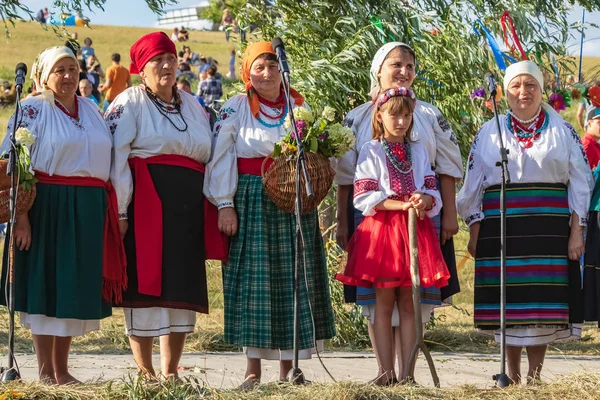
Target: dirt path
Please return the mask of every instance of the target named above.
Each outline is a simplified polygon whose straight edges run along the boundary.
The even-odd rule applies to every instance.
[[[480,388],[493,387],[492,375],[500,371],[499,355],[432,353],[442,387],[447,387],[463,384],[472,384]],[[239,353],[185,353],[181,361],[182,375],[193,375],[215,388],[234,388],[243,380],[246,362],[244,355]],[[73,354],[70,359],[71,371],[74,376],[82,381],[119,379],[135,373],[135,367],[131,355],[105,355]],[[376,360],[371,352],[328,352],[322,354],[323,362],[337,380],[365,382],[374,377],[376,369]],[[546,382],[557,376],[583,370],[597,371],[600,367],[600,357],[551,355],[547,357],[542,376]],[[309,380],[325,383],[332,382],[317,358],[307,361],[301,361],[300,366]],[[18,355],[17,358],[23,379],[36,380],[36,360],[34,355]],[[416,379],[422,385],[433,386],[426,362],[421,357],[417,364]],[[263,381],[272,381],[278,379],[278,363],[273,361],[264,361],[263,366]],[[155,366],[159,366],[159,357],[157,353],[154,357]],[[527,371],[526,357],[524,355],[523,372]],[[6,357],[2,357],[0,365],[6,366]]]

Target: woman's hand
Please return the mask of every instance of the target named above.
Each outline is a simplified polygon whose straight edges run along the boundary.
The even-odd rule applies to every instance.
[[[581,256],[585,251],[585,248],[583,236],[583,229],[579,226],[575,227],[572,227],[571,232],[568,243],[568,256],[570,260],[579,260]]]
[[[348,242],[348,226],[346,218],[337,218],[336,235],[336,242],[341,249],[345,250]]]
[[[480,227],[480,222],[475,222],[469,227],[470,231],[470,235],[468,244],[467,248],[472,257],[475,258],[476,256],[476,250]]]
[[[15,245],[21,250],[29,250],[31,245],[31,228],[27,212],[23,214],[18,216],[15,222],[14,230],[15,240]]]
[[[220,231],[228,236],[232,236],[236,234],[238,226],[237,217],[234,207],[226,207],[218,210],[218,227],[219,231]]]
[[[121,236],[121,239],[123,239],[128,229],[128,220],[119,220],[119,228]]]
[[[459,232],[459,226],[456,213],[453,214],[449,213],[444,213],[441,220],[441,244],[444,245],[446,241],[450,239]]]

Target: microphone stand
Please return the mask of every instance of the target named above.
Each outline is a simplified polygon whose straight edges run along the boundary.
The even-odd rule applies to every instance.
[[[295,181],[296,191],[295,213],[296,225],[295,259],[294,272],[294,313],[293,366],[288,378],[292,384],[302,385],[306,383],[305,377],[299,366],[299,337],[300,333],[299,322],[299,311],[300,295],[299,291],[300,271],[300,261],[305,266],[304,240],[301,225],[302,196],[301,191],[301,176],[305,177],[304,178],[306,194],[310,199],[314,195],[306,166],[305,151],[305,147],[299,135],[292,110],[292,98],[290,95],[290,76],[283,66],[279,57],[278,57],[280,73],[290,120],[292,132],[296,141],[297,150],[296,171]]]
[[[496,83],[492,75],[489,81],[490,91],[490,96],[493,104],[494,118],[496,122],[500,146],[500,161],[496,163],[496,166],[501,168],[500,214],[501,225],[500,228],[500,298],[501,309],[500,318],[500,325],[501,337],[500,341],[501,361],[501,369],[499,374],[493,375],[493,378],[496,382],[497,386],[503,388],[509,386],[510,380],[506,372],[506,185],[510,183],[510,176],[508,168],[508,155],[509,151],[504,145],[497,107],[496,98],[497,91],[496,87]]]
[[[5,243],[9,245],[8,252],[8,257],[4,257],[8,270],[8,293],[7,304],[9,312],[8,351],[8,367],[2,371],[0,382],[7,382],[22,379],[17,365],[15,369],[14,342],[14,325],[15,303],[14,280],[14,234],[13,229],[16,216],[16,195],[18,187],[18,173],[16,170],[17,161],[16,142],[16,132],[19,121],[19,111],[22,112],[20,104],[22,85],[15,84],[16,100],[13,128],[10,137],[9,161],[8,163],[7,174],[11,176],[10,199],[9,205],[10,209],[10,219],[8,223],[6,232]]]

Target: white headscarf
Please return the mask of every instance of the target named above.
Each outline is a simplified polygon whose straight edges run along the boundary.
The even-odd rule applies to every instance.
[[[513,63],[506,70],[503,85],[505,93],[508,91],[508,86],[512,80],[518,76],[526,74],[531,75],[538,83],[543,94],[544,82],[543,74],[535,63],[529,60]],[[541,106],[549,115],[555,118],[564,119],[556,112],[552,106],[547,103],[542,101]]]
[[[54,103],[54,96],[51,90],[49,90],[46,86],[50,73],[55,64],[60,60],[68,57],[73,59],[77,64],[77,60],[71,49],[65,46],[56,46],[47,49],[38,56],[33,66],[30,77],[34,81],[37,91],[41,93],[43,98],[53,105]]]
[[[534,62],[527,60],[528,61],[523,61],[512,64],[506,69],[505,76],[503,82],[503,87],[506,94],[508,86],[512,80],[518,76],[526,74],[530,75],[536,79],[543,93],[544,84],[544,80],[542,72],[539,68]]]
[[[407,49],[413,50],[410,46],[402,42],[391,42],[387,43],[378,49],[372,61],[370,72],[371,88],[369,93],[372,98],[376,98],[381,90],[378,75],[380,71],[384,61],[388,55],[391,51],[398,47],[403,47]]]

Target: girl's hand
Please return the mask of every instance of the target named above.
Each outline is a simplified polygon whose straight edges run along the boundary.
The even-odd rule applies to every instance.
[[[402,211],[408,211],[412,206],[413,208],[413,204],[409,201],[410,202],[401,202],[400,209]]]
[[[409,200],[412,204],[416,210],[423,210],[432,208],[433,200],[432,196],[426,194],[416,193],[411,196]]]

